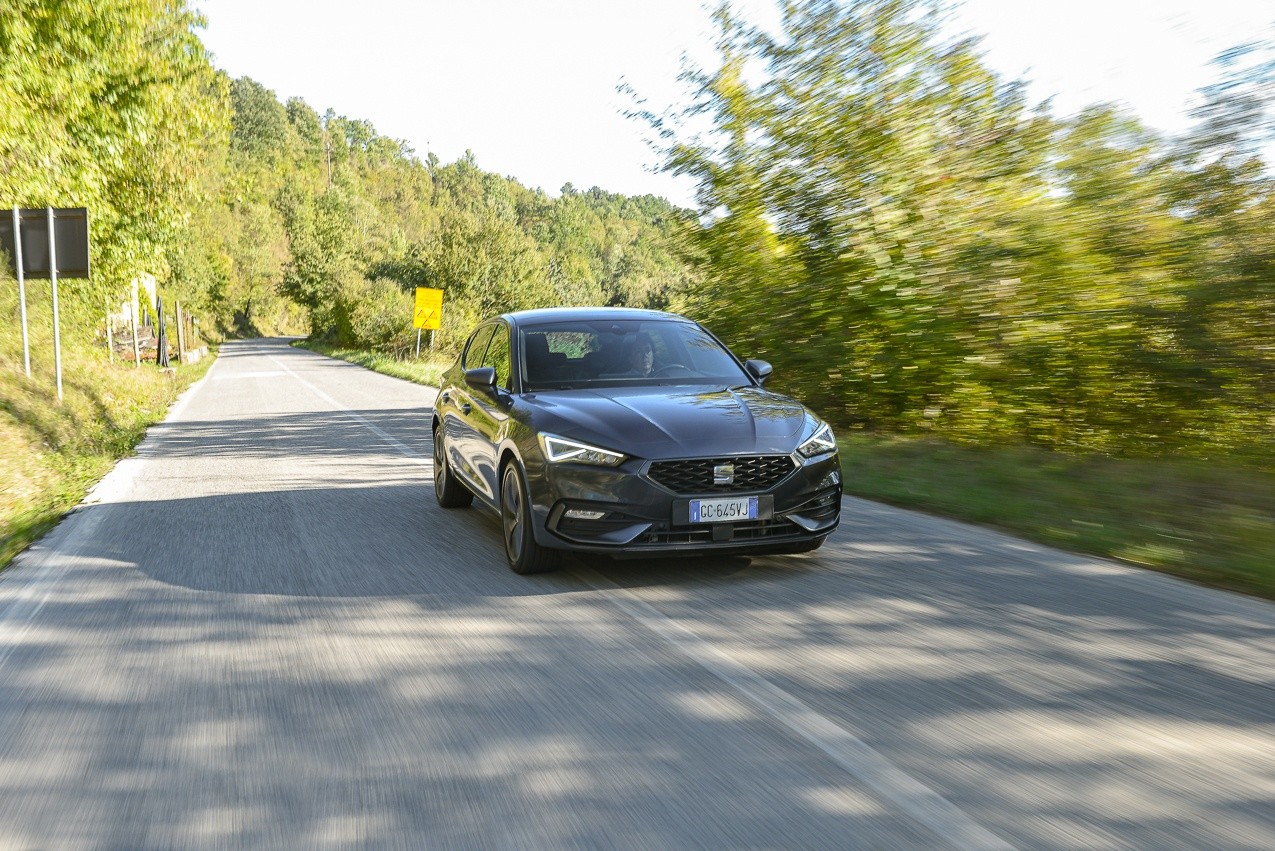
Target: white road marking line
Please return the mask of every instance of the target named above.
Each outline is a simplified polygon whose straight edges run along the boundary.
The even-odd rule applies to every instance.
[[[322,400],[356,421],[399,451],[402,455],[412,462],[432,470],[433,466],[433,459],[420,455],[356,412],[341,403],[303,378],[273,356],[269,357],[284,371]]]
[[[276,377],[286,374],[282,371],[276,370],[268,370],[266,371],[248,371],[216,376],[216,380],[234,380],[246,378],[261,378]]]
[[[902,771],[857,737],[785,691],[716,649],[689,630],[665,617],[654,607],[589,568],[574,567],[569,571],[591,587],[608,593],[607,601],[631,616],[780,723],[815,746],[853,776],[863,782],[882,799],[895,806],[955,848],[982,851],[989,849],[1003,851],[1012,847],[934,791]],[[424,464],[425,459],[273,358],[271,359],[322,400],[351,416],[410,460]]]
[[[675,623],[639,597],[588,568],[573,565],[570,572],[599,591],[609,592],[607,600],[634,618],[686,656],[733,688],[745,699],[828,755],[833,761],[871,788],[879,797],[897,807],[955,847],[963,849],[1009,849],[1013,847],[974,821],[971,817],[931,789],[902,771],[857,737],[806,704],[718,650],[680,624]]]
[[[78,556],[86,538],[96,529],[100,522],[100,515],[95,514],[81,519],[68,516],[63,522],[75,524],[66,531],[66,537],[56,549],[43,547],[38,544],[18,556],[5,573],[5,577],[15,577],[26,581],[26,586],[6,608],[0,618],[0,671],[32,626],[36,617],[50,598],[54,589]],[[22,574],[17,571],[26,567]]]

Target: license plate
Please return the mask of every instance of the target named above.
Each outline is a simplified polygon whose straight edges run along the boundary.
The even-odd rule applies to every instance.
[[[758,497],[721,498],[690,500],[690,523],[710,523],[754,520],[758,518]]]

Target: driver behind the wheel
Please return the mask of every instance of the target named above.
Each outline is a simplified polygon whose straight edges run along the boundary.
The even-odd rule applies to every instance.
[[[645,332],[640,332],[630,345],[627,355],[626,362],[628,369],[627,375],[642,377],[648,376],[652,373],[654,366],[654,348],[650,336]]]

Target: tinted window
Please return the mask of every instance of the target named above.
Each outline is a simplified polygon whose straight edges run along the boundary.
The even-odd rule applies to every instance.
[[[571,388],[597,384],[616,386],[650,384],[725,384],[736,386],[752,383],[736,361],[712,336],[693,323],[677,320],[658,319],[586,322],[576,321],[534,326],[520,330],[525,374],[529,389],[555,387]]]
[[[496,371],[496,385],[508,390],[512,388],[510,343],[508,329],[503,324],[498,325],[485,354],[482,365],[494,367]]]
[[[488,325],[480,328],[473,334],[467,344],[463,358],[463,369],[469,369],[484,366],[483,357],[489,341],[494,330],[494,326]]]

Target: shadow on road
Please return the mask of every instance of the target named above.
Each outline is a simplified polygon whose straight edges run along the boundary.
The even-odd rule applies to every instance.
[[[7,645],[0,691],[0,846],[183,847],[196,835],[209,845],[304,847],[343,844],[371,847],[929,847],[935,841],[812,748],[646,628],[572,571],[517,577],[505,567],[497,519],[483,510],[439,510],[423,460],[431,456],[428,409],[403,409],[171,424],[155,431],[146,453],[165,465],[208,465],[205,497],[107,503],[79,510],[77,521],[97,524],[39,610],[38,622]],[[1228,613],[1182,598],[1149,596],[1118,574],[1076,557],[852,501],[842,529],[817,553],[796,557],[582,562],[845,729],[1007,840],[1028,847],[1271,847],[1275,822],[1263,792],[1273,785],[1272,618]],[[215,480],[238,458],[253,459],[242,480]]]
[[[239,418],[226,421],[171,421],[152,426],[144,452],[145,457],[177,458],[276,459],[285,455],[295,455],[303,459],[334,456],[356,458],[372,455],[395,455],[399,450],[384,437],[390,434],[398,444],[408,447],[419,454],[432,448],[430,432],[432,407],[414,407],[397,409],[346,411],[312,411],[255,418]]]

